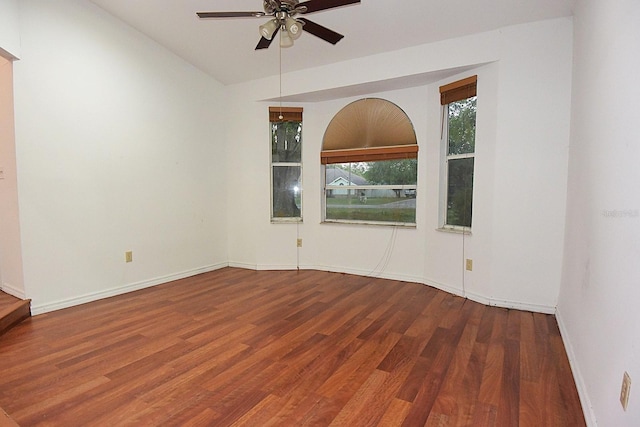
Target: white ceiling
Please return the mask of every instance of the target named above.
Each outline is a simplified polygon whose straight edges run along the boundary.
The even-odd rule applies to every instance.
[[[516,24],[572,15],[573,0],[363,0],[359,4],[308,14],[306,18],[344,35],[344,39],[334,46],[308,33],[304,33],[291,49],[282,49],[282,72],[295,71],[436,41],[495,29]],[[278,74],[280,70],[278,44],[274,42],[269,49],[254,51],[259,38],[258,26],[267,21],[269,17],[214,20],[198,20],[196,11],[262,11],[262,0],[89,0],[101,7],[225,84],[244,82]]]

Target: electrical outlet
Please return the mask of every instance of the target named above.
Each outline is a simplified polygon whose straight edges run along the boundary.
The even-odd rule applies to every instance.
[[[125,262],[127,263],[131,263],[133,261],[132,252],[133,251],[126,251],[125,254]]]
[[[473,260],[471,259],[466,259],[466,270],[468,271],[472,271],[473,269]]]
[[[623,376],[623,380],[621,390],[620,397],[620,401],[625,412],[627,409],[631,384],[631,379],[628,373],[626,371]]]
[[[300,248],[302,247],[302,238],[298,238],[297,241],[297,247]]]

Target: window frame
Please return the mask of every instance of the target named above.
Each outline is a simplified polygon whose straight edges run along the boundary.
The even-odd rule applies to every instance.
[[[414,190],[416,195],[410,199],[417,199],[417,171],[416,172],[416,184],[376,184],[352,186],[346,185],[326,185],[326,167],[339,163],[330,163],[328,164],[323,164],[323,181],[322,214],[322,223],[352,224],[395,226],[414,228],[417,226],[417,205],[415,209],[416,215],[413,222],[391,221],[362,220],[350,219],[341,219],[327,218],[327,192],[330,190],[346,190],[350,191],[373,190],[398,190],[403,191],[410,190]],[[402,159],[387,159],[383,160],[371,160],[370,162],[378,161],[397,160]],[[350,164],[359,162],[344,162]]]
[[[475,181],[476,152],[475,141],[478,137],[474,132],[474,147],[473,152],[458,154],[449,154],[449,104],[475,97],[477,103],[477,77],[476,75],[440,87],[442,114],[441,163],[441,178],[439,220],[439,230],[457,232],[471,234],[473,223],[473,212]],[[471,177],[471,217],[469,226],[456,224],[448,224],[449,210],[449,176],[450,160],[473,159],[473,169]],[[477,115],[474,125],[477,129]]]
[[[303,121],[302,117],[303,109],[299,107],[269,107],[269,140],[270,146],[269,153],[270,169],[269,167],[270,183],[270,221],[272,224],[285,223],[303,223],[303,139],[302,135],[303,131]],[[300,203],[300,212],[299,216],[290,216],[286,217],[274,216],[274,178],[275,168],[279,167],[298,167],[300,173],[298,182]],[[298,122],[300,125],[300,162],[273,162],[273,125],[280,122]]]

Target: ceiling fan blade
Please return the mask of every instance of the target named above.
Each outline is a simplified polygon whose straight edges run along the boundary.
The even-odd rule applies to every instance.
[[[304,18],[296,18],[300,21],[304,23],[302,29],[334,45],[341,40],[344,36],[336,32],[309,20]]]
[[[264,12],[259,12],[254,12],[197,12],[197,16],[202,19],[213,18],[235,18],[256,17],[262,17],[266,15]]]
[[[329,9],[348,5],[353,4],[360,3],[360,0],[310,0],[303,2],[299,3],[296,8],[301,8],[306,7],[306,10],[299,12],[302,14],[306,14]]]
[[[256,47],[255,50],[265,49],[269,47],[272,42],[276,37],[277,33],[278,35],[279,28],[277,28],[274,33],[271,39],[272,40],[267,39],[263,37],[261,38]]]

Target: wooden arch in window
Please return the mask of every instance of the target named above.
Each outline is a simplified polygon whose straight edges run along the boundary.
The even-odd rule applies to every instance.
[[[417,158],[418,147],[415,131],[412,123],[404,111],[392,102],[378,98],[367,98],[350,103],[337,113],[331,121],[324,134],[321,156],[321,163],[326,164],[375,161]]]

